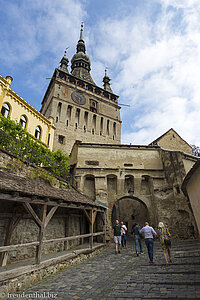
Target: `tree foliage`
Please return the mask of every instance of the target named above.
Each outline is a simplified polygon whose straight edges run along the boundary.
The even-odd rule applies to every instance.
[[[63,178],[67,180],[69,177],[69,171],[68,156],[64,154],[59,150],[55,152],[50,150],[32,138],[28,132],[22,128],[21,124],[13,121],[7,118],[0,116],[0,147],[19,157],[26,162],[35,164],[49,170],[51,172],[58,176]]]

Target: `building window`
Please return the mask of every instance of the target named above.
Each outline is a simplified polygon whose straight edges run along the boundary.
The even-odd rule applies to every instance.
[[[58,121],[58,117],[56,117],[56,124]]]
[[[66,127],[68,127],[69,123],[68,119],[66,122]]]
[[[48,147],[50,143],[50,134],[48,134],[48,138],[47,145]]]
[[[113,135],[116,136],[116,122],[114,122],[113,125]]]
[[[94,127],[92,130],[92,134],[94,135]]]
[[[86,132],[86,126],[84,124],[84,132]]]
[[[62,105],[62,103],[60,101],[58,104],[57,110],[60,116]]]
[[[93,115],[92,124],[92,125],[96,131],[96,115]]]
[[[103,117],[101,117],[100,126],[100,130],[102,133],[103,129]]]
[[[180,188],[177,184],[176,189],[177,194],[180,194]]]
[[[27,121],[27,119],[25,115],[22,115],[20,119],[20,123],[21,123],[23,129],[26,129]]]
[[[75,124],[75,129],[79,128],[78,127],[78,124],[76,122]]]
[[[72,108],[72,106],[70,105],[68,105],[67,111],[67,115],[70,121],[71,118]]]
[[[58,141],[60,144],[64,144],[64,136],[60,135],[58,137]]]
[[[10,106],[6,103],[4,103],[2,107],[1,112],[2,116],[4,116],[5,118],[9,118],[8,117],[10,113]]]
[[[88,122],[88,112],[85,111],[84,118],[85,123],[87,126]]]
[[[95,112],[93,113],[97,113],[97,101],[96,101],[92,99],[90,99],[90,111]]]
[[[107,120],[107,135],[109,135],[109,120]]]
[[[79,124],[80,116],[80,109],[77,108],[76,111],[75,118],[77,123]]]
[[[41,136],[41,130],[40,126],[37,126],[35,132],[35,138],[39,140]]]

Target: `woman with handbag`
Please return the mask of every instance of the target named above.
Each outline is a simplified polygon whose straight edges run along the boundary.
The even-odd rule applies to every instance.
[[[159,222],[158,227],[159,231],[159,235],[161,244],[163,251],[164,257],[166,261],[166,266],[168,266],[167,252],[168,252],[169,260],[170,264],[172,262],[171,257],[171,252],[170,250],[171,246],[171,242],[170,237],[171,239],[171,234],[169,233],[168,228],[166,228],[162,222]]]

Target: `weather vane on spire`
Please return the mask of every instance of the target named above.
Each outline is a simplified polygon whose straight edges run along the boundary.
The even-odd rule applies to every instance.
[[[67,50],[70,48],[68,47],[67,46],[64,52],[64,56],[66,57]]]
[[[81,25],[80,36],[80,40],[84,39],[83,38],[82,34],[83,32],[83,24],[84,24],[82,20]]]
[[[108,67],[105,67],[105,76],[107,76],[107,73]]]

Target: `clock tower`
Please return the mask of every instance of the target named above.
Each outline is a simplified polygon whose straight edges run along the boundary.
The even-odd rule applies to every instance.
[[[60,67],[55,70],[43,99],[41,111],[47,118],[52,117],[56,128],[54,138],[53,148],[56,150],[60,149],[64,152],[69,155],[76,140],[86,143],[113,144],[120,144],[121,136],[121,131],[120,108],[118,104],[118,96],[114,94],[110,86],[110,79],[105,70],[105,75],[103,79],[103,88],[97,86],[93,80],[90,73],[91,67],[91,63],[89,57],[86,53],[85,43],[83,39],[83,25],[81,25],[80,38],[77,44],[76,51],[71,60],[71,74],[68,70],[69,59],[66,56],[66,51],[60,62]]]

